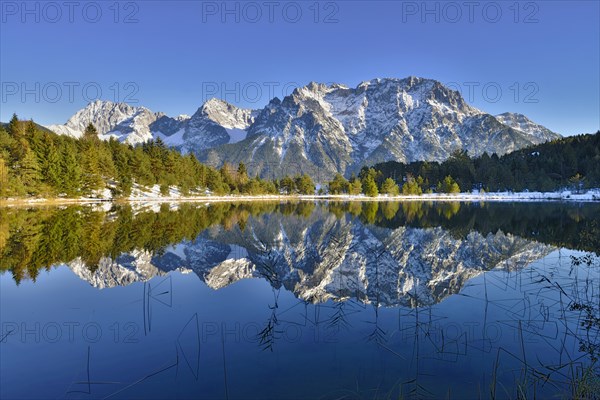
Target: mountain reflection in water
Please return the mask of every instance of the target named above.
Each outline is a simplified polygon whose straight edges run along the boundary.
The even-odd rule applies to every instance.
[[[0,397],[134,398],[389,398],[394,397],[513,398],[522,393],[540,396],[589,397],[600,387],[597,366],[600,349],[599,271],[600,204],[527,203],[311,202],[275,202],[159,205],[150,207],[117,205],[106,208],[79,206],[0,210],[1,330],[2,371]]]

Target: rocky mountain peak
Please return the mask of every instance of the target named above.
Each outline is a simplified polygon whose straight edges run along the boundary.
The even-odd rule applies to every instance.
[[[250,173],[279,176],[290,171],[308,173],[325,181],[338,172],[348,175],[359,170],[362,166],[390,160],[405,162],[425,160],[441,162],[456,150],[465,150],[475,157],[484,152],[502,154],[530,145],[556,139],[559,135],[519,114],[505,113],[495,117],[467,104],[460,93],[433,79],[410,76],[405,78],[379,78],[362,82],[353,89],[337,83],[329,85],[313,82],[298,88],[282,99],[274,98],[261,110],[242,109],[216,97],[207,101],[190,117],[182,116],[174,118],[139,107],[107,101],[95,101],[76,113],[65,125],[47,126],[58,133],[79,137],[90,122],[94,124],[103,138],[115,137],[122,141],[137,144],[159,137],[169,145],[185,152],[193,152],[203,161],[210,160],[211,165],[243,162],[250,166]]]
[[[221,99],[211,98],[203,104],[190,119],[207,118],[227,129],[237,128],[238,129],[247,129],[249,125],[253,122],[255,113],[253,110],[239,108]]]

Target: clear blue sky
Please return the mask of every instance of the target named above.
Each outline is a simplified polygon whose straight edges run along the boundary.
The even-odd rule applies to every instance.
[[[110,1],[83,2],[71,9],[62,2],[1,2],[0,48],[1,120],[6,122],[13,112],[44,124],[63,123],[101,89],[103,99],[133,102],[170,115],[191,114],[210,96],[221,97],[237,105],[256,108],[264,106],[272,93],[280,98],[293,87],[313,81],[342,83],[353,86],[369,78],[419,76],[435,79],[460,90],[468,102],[483,110],[495,114],[507,111],[524,113],[535,121],[565,135],[600,130],[600,1],[477,2],[472,8],[463,2],[357,1],[316,2],[312,1],[237,2],[163,1],[125,1],[117,3]]]

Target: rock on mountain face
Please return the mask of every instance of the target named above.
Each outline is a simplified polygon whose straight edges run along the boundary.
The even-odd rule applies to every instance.
[[[461,239],[440,228],[422,228],[402,227],[392,230],[365,224],[358,219],[347,215],[342,218],[318,210],[307,219],[297,216],[270,215],[250,220],[243,231],[238,228],[232,230],[220,229],[206,231],[197,238],[167,249],[164,254],[152,257],[145,252],[122,256],[114,262],[106,261],[92,274],[77,263],[69,264],[76,274],[98,288],[129,284],[137,280],[143,281],[174,269],[193,270],[210,288],[219,289],[243,279],[254,278],[266,279],[275,288],[285,287],[299,299],[314,303],[352,299],[380,306],[415,306],[436,304],[451,294],[458,293],[468,280],[482,273],[498,267],[518,269],[548,254],[554,248],[500,232],[484,235],[473,231]]]
[[[210,99],[201,107],[197,111],[187,122],[184,131],[181,143],[179,147],[186,151],[198,153],[204,150],[228,143],[235,143],[246,138],[246,131],[254,119],[255,113],[251,110],[238,108],[224,101],[217,99]]]
[[[522,114],[506,112],[495,116],[502,123],[514,129],[536,137],[543,141],[550,141],[561,137],[560,135],[541,125],[535,123]]]
[[[84,109],[80,110],[68,120],[66,124],[62,125],[51,125],[47,127],[59,134],[66,134],[75,137],[80,137],[88,124],[93,123],[100,135],[104,135],[121,123],[132,118],[143,109],[134,107],[124,103],[115,103],[108,101],[102,101],[98,100],[89,104]]]
[[[252,172],[279,176],[289,172],[303,170],[315,176],[328,179],[335,172],[347,173],[359,170],[362,165],[391,160],[406,162],[422,160],[441,161],[449,157],[455,150],[463,149],[476,156],[484,152],[502,154],[559,136],[547,130],[543,132],[524,125],[517,129],[467,104],[458,92],[451,90],[434,80],[410,77],[405,79],[378,79],[362,83],[353,89],[338,85],[329,86],[313,83],[296,90],[281,101],[274,99],[258,116],[248,131],[248,139],[237,144],[214,148],[205,159],[211,160],[248,163]]]
[[[451,90],[434,80],[411,77],[403,79],[375,79],[351,88],[336,84],[330,86],[314,83],[298,89],[282,100],[276,98],[260,111],[241,109],[221,100],[210,99],[190,118],[183,116],[172,118],[160,113],[154,113],[145,108],[109,102],[96,101],[77,113],[64,125],[48,126],[58,133],[79,136],[89,122],[93,122],[104,138],[113,137],[134,145],[157,137],[183,152],[193,152],[202,160],[214,166],[227,162],[232,163],[245,162],[251,174],[258,173],[265,177],[308,172],[321,182],[340,172],[347,175],[360,169],[363,165],[392,160],[407,162],[421,160],[442,161],[457,149],[466,150],[476,157],[484,152],[502,154],[533,144],[537,144],[560,136],[518,114],[505,113],[495,117],[468,105],[458,92]]]
[[[163,113],[154,113],[144,107],[136,107],[123,103],[115,103],[108,101],[102,101],[98,100],[91,103],[83,109],[79,111],[73,116],[63,125],[50,125],[48,128],[59,134],[63,134],[78,138],[82,136],[85,129],[89,123],[92,123],[96,128],[101,138],[106,140],[113,137],[123,142],[131,144],[137,144],[146,142],[155,138],[155,134],[151,130],[151,126],[158,120],[165,117]]]
[[[159,138],[163,140],[167,145],[178,148],[183,152],[199,152],[205,149],[228,143],[234,143],[246,137],[246,130],[252,122],[255,115],[252,110],[241,109],[217,99],[210,99],[191,117],[183,115],[173,118],[168,116],[161,112],[155,113],[144,107],[133,107],[124,103],[115,103],[108,101],[95,101],[79,111],[63,125],[49,125],[48,128],[59,134],[63,134],[78,138],[82,136],[86,126],[90,123],[94,124],[101,138],[106,140],[112,137],[120,141],[135,145]]]

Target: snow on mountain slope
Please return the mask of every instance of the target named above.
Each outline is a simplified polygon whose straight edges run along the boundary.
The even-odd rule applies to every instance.
[[[558,139],[562,136],[545,127],[534,122],[529,119],[523,114],[506,112],[495,116],[500,122],[512,128],[529,135],[536,137],[541,141],[548,141]]]
[[[66,125],[46,125],[48,126],[44,126],[57,134],[68,136],[75,138],[81,138],[84,132]]]
[[[245,129],[235,128],[226,128],[227,133],[229,137],[229,142],[227,143],[235,143],[239,142],[243,140],[247,137],[247,132]]]
[[[106,134],[120,123],[132,117],[139,112],[138,108],[129,105],[124,103],[114,103],[110,101],[105,101],[97,100],[88,104],[84,109],[80,110],[69,119],[65,125],[57,125],[52,125],[48,126],[49,129],[83,133],[88,124],[92,122],[100,135]]]
[[[181,147],[185,144],[184,138],[185,130],[186,129],[182,128],[177,131],[169,136],[166,135],[159,131],[155,133],[157,139],[161,139],[167,146],[174,147]]]
[[[411,77],[404,79],[376,79],[362,83],[353,89],[342,86],[313,83],[298,89],[282,100],[274,99],[262,110],[248,130],[248,138],[235,145],[220,146],[205,153],[205,159],[217,164],[227,161],[232,163],[245,162],[252,173],[281,176],[292,171],[308,172],[319,180],[328,179],[336,172],[348,174],[359,170],[363,165],[392,160],[407,162],[422,160],[441,161],[447,158],[456,150],[466,150],[476,157],[484,152],[501,154],[548,140],[548,136],[529,130],[515,129],[492,116],[468,105],[458,92],[446,88],[439,82],[428,79]]]
[[[101,139],[107,140],[111,137],[123,142],[135,145],[159,138],[169,145],[185,151],[198,151],[221,144],[234,143],[244,139],[246,135],[245,131],[253,121],[256,111],[241,109],[218,99],[210,99],[191,117],[184,114],[174,118],[169,117],[163,113],[155,113],[144,107],[133,107],[124,103],[115,103],[108,101],[95,101],[79,111],[63,125],[50,125],[46,127],[57,133],[78,138],[82,136],[85,129],[89,123],[93,123],[99,133]]]
[[[250,173],[270,177],[303,172],[310,173],[319,183],[328,180],[337,172],[348,175],[359,170],[363,165],[392,160],[407,162],[420,160],[441,161],[447,158],[456,150],[465,150],[474,156],[487,152],[501,154],[560,137],[543,126],[534,123],[521,114],[506,113],[494,116],[468,105],[459,93],[444,86],[438,81],[415,77],[375,79],[361,83],[355,88],[334,84],[329,86],[313,82],[297,89],[282,100],[275,98],[261,110],[242,109],[218,99],[210,99],[191,116],[170,117],[144,108],[106,101],[96,101],[79,111],[64,125],[47,126],[58,133],[78,137],[90,122],[96,126],[102,138],[114,137],[123,142],[135,144],[158,138],[185,153],[192,152],[205,162],[217,167],[225,163],[246,162]]]
[[[222,100],[216,99],[210,99],[190,118],[185,127],[185,132],[183,136],[183,143],[182,148],[190,152],[198,152],[224,144],[237,142],[246,137],[245,132],[253,122],[255,113],[251,110],[238,108]]]
[[[145,142],[154,138],[154,136],[150,130],[149,126],[164,114],[154,113],[144,107],[136,107],[123,103],[114,103],[110,101],[102,101],[98,100],[89,104],[70,118],[65,125],[49,125],[47,128],[59,134],[67,135],[78,138],[82,136],[86,127],[91,123],[96,127],[100,138],[107,140],[112,137],[124,142],[132,144],[137,144]]]
[[[121,121],[108,132],[99,136],[103,139],[107,139],[112,137],[122,142],[134,145],[143,143],[155,139],[156,135],[150,130],[151,124],[155,122],[159,117],[159,114],[153,113],[149,110],[143,107],[138,107],[133,115]]]

